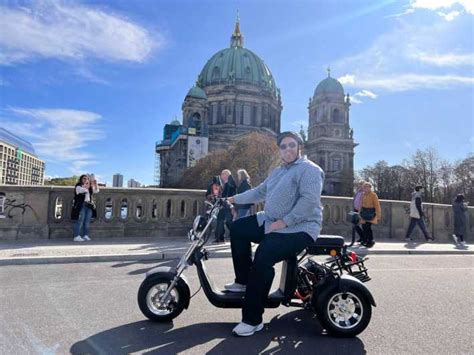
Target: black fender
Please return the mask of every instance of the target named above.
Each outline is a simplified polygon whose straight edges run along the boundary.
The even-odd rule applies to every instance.
[[[145,280],[153,278],[165,278],[171,281],[174,279],[177,274],[177,271],[175,267],[165,266],[158,266],[148,271],[146,274]],[[190,290],[189,283],[186,277],[182,273],[178,281],[178,282],[184,293],[185,302],[184,307],[186,310],[189,306],[191,295]]]
[[[376,308],[376,304],[374,299],[371,293],[365,285],[361,281],[354,277],[350,275],[343,275],[340,277],[339,284],[339,290],[342,292],[346,291],[349,287],[349,286],[359,290],[360,291],[368,298],[371,304]]]
[[[313,293],[312,301],[311,302],[314,308],[317,305],[319,296],[326,290],[331,288],[335,288],[342,292],[346,291],[350,286],[358,290],[365,295],[373,306],[376,307],[375,301],[372,295],[368,289],[361,281],[354,277],[349,275],[343,275],[339,277],[330,276],[325,279],[314,288]]]

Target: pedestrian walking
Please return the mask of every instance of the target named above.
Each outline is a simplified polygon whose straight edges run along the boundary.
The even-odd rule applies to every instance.
[[[364,182],[362,186],[363,188],[362,202],[360,212],[360,216],[362,225],[364,240],[360,243],[368,248],[372,248],[375,243],[373,237],[372,225],[377,224],[381,219],[381,209],[378,197],[376,193],[372,191],[372,185],[368,182]]]
[[[452,235],[455,243],[460,245],[465,246],[464,236],[466,232],[466,222],[467,218],[466,214],[468,207],[469,202],[464,202],[464,195],[458,194],[453,202],[452,206],[453,210],[454,218],[454,234]]]
[[[249,175],[245,169],[239,169],[237,172],[238,181],[239,183],[237,189],[237,194],[240,194],[252,188]],[[253,204],[234,204],[235,214],[235,220],[250,215],[250,210]]]
[[[352,221],[353,225],[352,232],[352,237],[354,241],[354,234],[356,231],[359,236],[359,240],[356,241],[359,243],[365,243],[366,241],[364,237],[363,231],[360,225],[360,218],[359,213],[362,207],[362,201],[364,193],[363,186],[365,181],[361,180],[356,183],[356,189],[355,194],[353,200],[353,211],[356,214],[352,214]]]
[[[416,226],[417,224],[422,231],[427,242],[431,242],[435,239],[429,236],[426,227],[424,220],[424,214],[422,206],[422,200],[423,186],[419,185],[415,186],[415,190],[412,194],[410,205],[410,223],[406,234],[405,241],[412,241],[411,234]]]
[[[96,208],[92,198],[92,195],[99,192],[97,182],[93,174],[89,175],[83,174],[79,179],[75,186],[73,204],[71,215],[71,219],[76,221],[73,228],[74,234],[73,242],[77,242],[90,241],[91,239],[89,235],[89,227],[91,219],[97,216]],[[80,235],[82,230],[82,236]]]

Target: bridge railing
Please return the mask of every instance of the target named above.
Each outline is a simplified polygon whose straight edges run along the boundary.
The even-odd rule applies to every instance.
[[[156,188],[101,188],[100,193],[93,195],[97,206],[97,218],[93,219],[91,226],[91,234],[94,238],[99,237],[156,237],[163,238],[185,236],[197,214],[203,213],[205,190],[160,189]],[[73,187],[46,186],[42,187],[24,186],[10,186],[2,185],[0,189],[0,240],[44,239],[71,238],[74,221],[70,219],[73,195]],[[373,227],[375,239],[403,240],[409,223],[409,202],[381,200],[382,220]],[[348,238],[352,226],[346,217],[352,207],[352,199],[343,197],[323,197],[323,228],[322,233],[343,235]],[[428,231],[440,241],[449,242],[453,229],[453,213],[450,205],[432,204],[424,203]],[[474,227],[474,208],[470,207],[468,211],[467,226],[467,234],[472,236]],[[412,236],[422,238],[417,228]]]

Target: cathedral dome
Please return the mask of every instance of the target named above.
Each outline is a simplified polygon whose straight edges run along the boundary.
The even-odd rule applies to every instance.
[[[328,77],[320,82],[317,86],[315,90],[314,95],[326,93],[338,93],[344,95],[344,90],[342,85],[338,80],[331,77],[330,76],[328,72]]]
[[[218,52],[211,57],[205,65],[198,78],[198,86],[205,87],[215,84],[234,84],[239,83],[255,85],[264,90],[270,91],[274,97],[277,91],[274,79],[269,69],[261,58],[251,51],[243,47],[243,37],[240,31],[239,21],[237,21],[235,30],[231,38],[231,46]]]
[[[201,99],[207,99],[207,96],[204,90],[201,88],[197,86],[193,86],[188,92],[186,96],[187,97],[189,97]]]

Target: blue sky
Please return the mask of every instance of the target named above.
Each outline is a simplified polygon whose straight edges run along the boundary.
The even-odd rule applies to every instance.
[[[350,116],[356,142],[355,168],[360,169],[383,158],[391,164],[399,163],[419,149],[435,147],[442,158],[452,160],[461,159],[474,150],[473,108],[474,96],[474,2],[449,0],[241,1],[167,1],[153,0],[131,1],[0,1],[0,125],[33,143],[39,156],[46,161],[46,176],[66,176],[93,171],[101,180],[110,184],[114,173],[121,172],[126,179],[134,178],[146,184],[153,184],[155,141],[162,139],[162,127],[176,116],[181,119],[181,103],[208,59],[217,51],[228,46],[238,9],[246,47],[258,54],[269,67],[281,91],[283,100],[282,129],[297,129],[308,121],[307,103],[319,81],[325,78],[328,64],[333,77],[339,78],[353,99]]]

